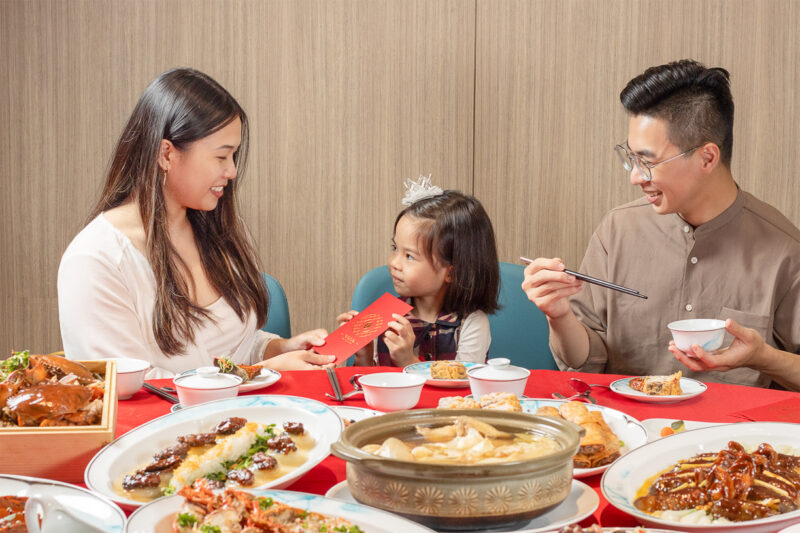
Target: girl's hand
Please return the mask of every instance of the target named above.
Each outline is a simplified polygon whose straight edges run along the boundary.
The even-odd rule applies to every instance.
[[[341,314],[336,317],[336,320],[339,325],[340,326],[348,322],[353,318],[359,314],[359,312],[354,310],[350,310]]]
[[[316,329],[301,333],[285,340],[282,347],[282,352],[288,352],[300,350],[308,350],[313,346],[320,346],[325,344],[325,338],[329,333],[324,329]]]
[[[397,314],[393,314],[394,321],[388,324],[389,328],[384,335],[384,340],[389,351],[394,364],[401,367],[405,367],[418,361],[413,352],[415,340],[415,335],[412,327],[410,323],[404,316]]]
[[[332,366],[336,358],[334,355],[323,355],[307,350],[299,350],[295,351],[291,351],[280,354],[260,362],[255,366],[261,366],[277,370],[310,370],[324,368]]]

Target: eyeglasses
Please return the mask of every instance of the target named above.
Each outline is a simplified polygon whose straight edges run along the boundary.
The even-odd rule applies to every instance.
[[[645,181],[650,182],[652,178],[651,170],[656,167],[688,154],[703,146],[702,144],[662,161],[655,163],[651,163],[644,160],[637,154],[630,151],[629,147],[619,144],[615,146],[615,151],[621,162],[625,171],[630,172],[635,166],[642,176]]]

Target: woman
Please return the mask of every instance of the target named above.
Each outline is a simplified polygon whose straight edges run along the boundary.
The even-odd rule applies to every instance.
[[[119,139],[100,200],[85,228],[76,236],[63,255],[58,274],[59,317],[66,356],[78,359],[129,357],[147,360],[153,365],[148,378],[167,377],[188,369],[211,364],[213,355],[226,355],[239,364],[259,364],[278,369],[308,369],[331,363],[336,358],[307,351],[313,345],[322,345],[326,331],[314,330],[286,339],[258,330],[266,322],[268,294],[249,235],[236,210],[237,177],[244,174],[248,140],[248,120],[242,108],[224,88],[208,76],[195,70],[182,68],[167,71],[154,80],[143,93]]]

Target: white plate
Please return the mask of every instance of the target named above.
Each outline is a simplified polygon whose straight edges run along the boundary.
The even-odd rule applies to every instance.
[[[631,450],[647,443],[647,432],[643,425],[636,419],[620,411],[599,405],[586,403],[586,408],[591,411],[600,411],[611,429],[623,443],[620,450],[621,457]],[[549,406],[558,408],[566,402],[562,400],[538,399],[521,399],[520,403],[524,412],[534,414],[540,407]],[[581,478],[601,473],[607,469],[608,465],[591,468],[573,468],[574,477]]]
[[[687,459],[701,453],[712,452],[726,448],[729,441],[734,440],[747,447],[755,447],[764,442],[771,444],[778,452],[785,453],[782,448],[788,446],[797,450],[800,439],[800,424],[764,422],[743,422],[697,429],[680,433],[668,438],[657,440],[630,452],[613,463],[601,478],[601,490],[609,503],[645,524],[691,532],[734,531],[745,533],[762,533],[773,532],[800,520],[800,510],[761,519],[731,524],[691,524],[655,517],[637,509],[633,503],[635,494],[648,479],[675,464],[678,460]]]
[[[147,464],[158,450],[175,444],[176,436],[209,431],[223,419],[233,416],[243,417],[252,422],[281,424],[288,421],[301,422],[316,442],[304,464],[287,474],[257,488],[282,488],[299,478],[329,455],[331,444],[337,440],[344,426],[338,415],[326,405],[318,401],[299,397],[275,395],[251,395],[219,400],[190,407],[155,419],[131,430],[102,449],[95,455],[85,470],[85,482],[88,488],[128,508],[140,507],[144,503],[116,494],[111,484],[142,465]]]
[[[625,378],[617,380],[611,383],[610,388],[612,391],[625,397],[644,402],[653,403],[664,403],[681,401],[696,397],[707,390],[707,386],[702,382],[689,378],[680,378],[680,385],[683,392],[681,395],[649,395],[631,388],[628,384],[632,378]]]
[[[419,362],[404,367],[403,372],[407,373],[420,375],[426,378],[426,384],[438,387],[449,388],[465,388],[469,387],[469,383],[468,378],[456,379],[431,379],[430,368],[433,362]],[[484,366],[480,363],[461,361],[467,370],[476,366]]]
[[[599,507],[599,496],[592,488],[580,481],[573,479],[570,492],[565,500],[555,508],[540,516],[518,525],[516,529],[505,528],[498,530],[491,529],[487,530],[480,530],[484,533],[492,533],[496,531],[501,531],[509,533],[534,533],[555,530],[563,526],[580,521],[593,513]],[[326,493],[326,497],[338,499],[351,504],[357,502],[350,493],[347,482],[343,481],[335,485]]]
[[[393,514],[360,504],[348,503],[313,494],[276,490],[240,489],[259,497],[270,497],[279,502],[309,511],[340,517],[349,521],[370,533],[432,533],[431,529]],[[156,500],[140,508],[130,516],[125,533],[172,533],[171,525],[174,515],[180,508],[184,500],[181,496],[176,495]]]
[[[31,477],[0,474],[0,495],[10,495],[22,497],[26,497],[33,493],[45,493],[51,495],[65,507],[70,509],[75,515],[89,523],[108,533],[122,533],[125,525],[125,515],[121,509],[106,498],[79,487],[57,481]]]
[[[330,406],[340,417],[346,425],[350,421],[356,422],[368,418],[385,414],[384,412],[366,408],[347,406]]]
[[[800,533],[800,523],[793,525],[780,530],[778,533]]]
[[[263,367],[260,374],[247,382],[240,385],[239,392],[247,392],[267,387],[275,383],[280,380],[282,376],[278,371]],[[196,368],[182,373],[180,375],[196,374]]]
[[[648,443],[662,438],[660,432],[662,428],[669,426],[674,422],[678,421],[680,419],[655,418],[650,419],[641,420],[641,423],[646,429],[648,436]],[[687,431],[712,426],[728,424],[730,422],[718,422],[720,423],[683,420],[685,429]]]

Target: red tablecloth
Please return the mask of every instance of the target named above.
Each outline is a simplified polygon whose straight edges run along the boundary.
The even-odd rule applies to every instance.
[[[742,422],[742,418],[733,415],[739,411],[766,405],[791,398],[800,402],[800,393],[710,383],[706,392],[694,398],[676,403],[646,403],[624,398],[606,389],[596,388],[591,392],[599,404],[622,411],[640,420],[651,418],[668,418],[715,422]],[[325,371],[283,371],[281,380],[269,387],[248,394],[270,394],[303,396],[334,405],[339,404],[325,396],[325,392],[332,392]],[[169,413],[170,403],[142,389],[129,400],[118,403],[117,437],[154,418]],[[604,374],[586,374],[541,370],[533,370],[524,391],[528,397],[549,398],[554,391],[568,395],[572,393],[568,380],[572,377],[579,377],[590,383],[607,384],[623,376]],[[345,479],[345,461],[329,456],[286,490],[323,494],[335,484]],[[595,522],[605,526],[638,526],[632,517],[609,505],[600,492],[600,474],[582,480],[595,489],[600,496],[600,505],[593,515],[582,522],[585,527]],[[425,385],[417,408],[432,408],[437,406],[440,396],[469,395],[469,389],[444,389]],[[386,368],[343,367],[336,369],[343,392],[351,389],[347,381],[353,374],[386,371]],[[357,396],[341,404],[345,405],[367,407],[361,396]],[[157,386],[171,385],[171,380],[154,380],[150,382]],[[795,422],[800,423],[799,415]]]

